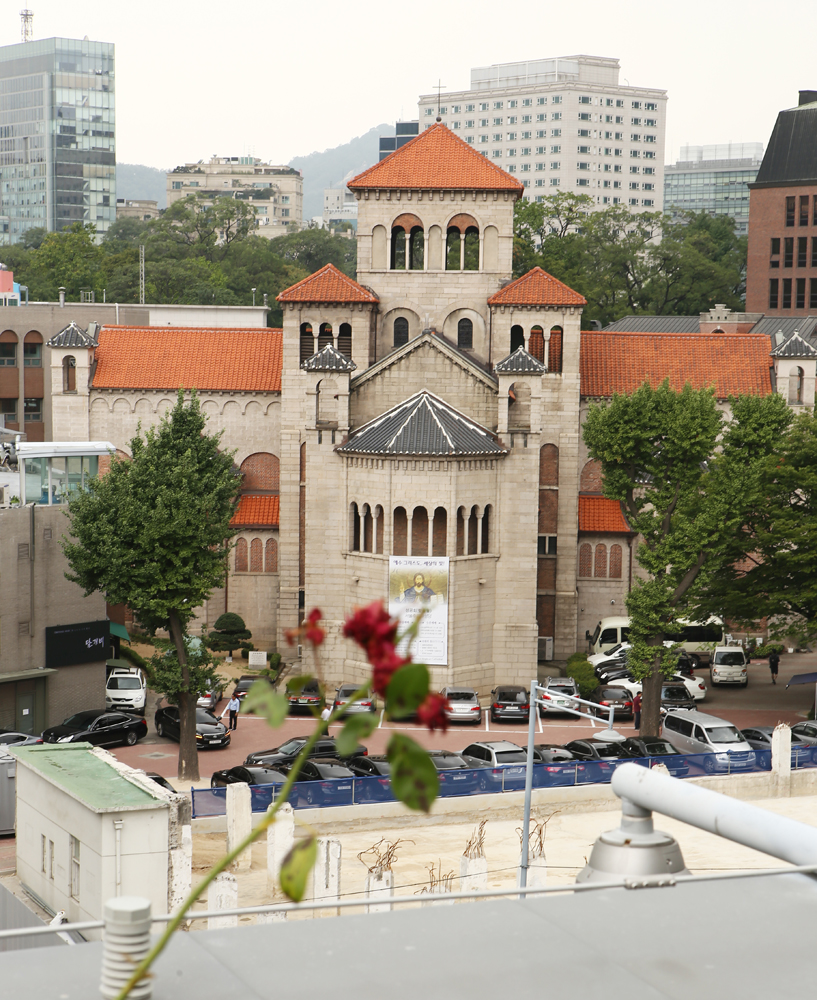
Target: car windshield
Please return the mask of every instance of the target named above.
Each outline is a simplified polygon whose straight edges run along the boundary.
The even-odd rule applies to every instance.
[[[218,725],[219,721],[212,712],[202,709],[197,709],[196,716],[196,722],[199,724]]]
[[[622,745],[614,743],[600,743],[594,745],[598,756],[602,758],[618,758],[627,756],[627,752]]]
[[[300,751],[304,743],[304,739],[291,739],[278,748],[278,752],[285,754],[294,754]]]
[[[717,652],[715,655],[715,664],[734,666],[743,666],[745,663],[744,653],[740,650],[736,651],[731,651]]]
[[[339,764],[327,764],[321,763],[316,765],[319,772],[322,777],[331,778],[339,778],[354,777],[353,773],[346,766]]]
[[[714,744],[740,743],[745,742],[743,737],[735,727],[731,726],[719,726],[706,729],[710,741]]]
[[[78,729],[86,728],[102,713],[90,711],[77,713],[66,719],[62,724],[63,726]]]
[[[319,686],[318,681],[314,679],[309,679],[303,685],[299,684],[292,687],[288,692],[290,696],[302,694],[319,694]]]
[[[570,686],[562,685],[549,685],[547,689],[548,692],[552,692],[557,694],[570,695],[574,694],[575,689]]]
[[[338,689],[337,694],[339,698],[349,698],[358,688],[354,685],[350,684],[348,685],[344,685]]]
[[[620,687],[602,688],[601,697],[608,700],[629,700],[629,692]]]
[[[496,751],[496,759],[498,764],[526,763],[527,759],[526,751],[521,750],[505,751]]]
[[[504,689],[499,689],[497,695],[498,701],[513,702],[523,703],[526,699],[526,692],[522,690]]]
[[[437,769],[441,770],[462,768],[467,766],[460,756],[454,754],[449,755],[433,756],[431,759]]]
[[[457,701],[462,701],[469,702],[475,700],[475,695],[473,692],[463,691],[449,691],[447,695],[448,700],[452,702]]]
[[[135,677],[110,677],[107,684],[108,690],[141,690],[141,683],[139,679]]]
[[[661,698],[678,700],[687,698],[687,692],[684,687],[676,686],[663,687],[661,697]]]
[[[677,749],[668,742],[660,741],[655,743],[651,742],[645,745],[646,755],[653,756],[674,755],[678,753]]]

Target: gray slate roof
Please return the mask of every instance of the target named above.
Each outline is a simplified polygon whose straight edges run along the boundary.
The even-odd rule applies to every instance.
[[[495,371],[503,374],[514,373],[532,373],[541,374],[547,371],[546,366],[530,354],[524,347],[520,346],[517,350],[499,362],[495,367]]]
[[[430,392],[423,390],[363,426],[351,436],[350,440],[336,449],[339,453],[392,455],[463,457],[472,456],[493,456],[506,454],[492,433],[458,411]]]
[[[772,338],[772,343],[774,347],[774,335],[781,331],[787,340],[796,330],[800,335],[817,346],[817,316],[797,317],[781,317],[767,316],[762,319],[752,328],[751,332],[766,334]]]
[[[327,371],[350,372],[357,368],[356,364],[336,349],[332,344],[329,344],[311,357],[301,363],[300,367],[307,371]]]
[[[778,345],[773,347],[771,354],[773,357],[784,358],[813,357],[817,356],[817,347],[812,343],[805,339],[799,332],[794,331],[788,339],[783,340],[777,335],[771,339],[774,345],[779,338],[781,341]]]
[[[700,328],[699,316],[658,316],[632,315],[623,317],[603,328],[603,332],[675,333],[700,333]]]
[[[47,346],[59,348],[82,348],[94,347],[96,343],[93,337],[91,336],[73,321],[71,321],[68,326],[55,335],[47,342]]]
[[[755,181],[750,187],[756,187],[811,183],[817,183],[817,103],[810,103],[780,112]]]

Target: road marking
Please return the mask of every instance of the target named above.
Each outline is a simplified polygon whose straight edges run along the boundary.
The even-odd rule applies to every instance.
[[[385,710],[386,709],[382,709],[380,715],[380,722],[379,720],[378,728],[382,728],[384,718]]]
[[[490,732],[489,722],[489,718],[490,712],[486,710],[485,721],[485,728],[486,732]]]

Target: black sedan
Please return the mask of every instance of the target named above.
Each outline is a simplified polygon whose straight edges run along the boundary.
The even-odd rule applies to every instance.
[[[632,696],[627,689],[613,686],[600,686],[591,693],[589,700],[593,702],[598,706],[595,710],[595,714],[604,718],[609,718],[609,711],[612,706],[615,719],[629,719],[633,717],[633,705]]]
[[[623,746],[623,742],[614,742],[592,737],[573,741],[566,744],[564,748],[572,753],[577,760],[584,762],[587,769],[585,780],[594,781],[609,781],[615,768],[626,760],[631,758],[629,751]],[[581,777],[577,780],[581,783]]]
[[[248,767],[240,765],[227,769],[215,771],[211,777],[210,788],[221,787],[236,783],[245,783],[249,785],[260,785],[279,784],[285,782],[287,776],[281,771],[276,769],[259,767]]]
[[[373,755],[347,758],[343,762],[357,778],[368,778],[373,780],[365,781],[356,781],[354,792],[354,802],[392,801],[390,774],[391,766],[386,755]]]
[[[250,766],[278,767],[284,764],[290,763],[296,759],[307,741],[307,737],[297,737],[289,740],[277,748],[251,753],[246,758],[244,764]],[[325,737],[316,741],[310,753],[309,757],[317,757],[339,759],[334,738]],[[368,752],[365,746],[358,744],[350,757],[367,756]]]
[[[684,685],[680,684],[662,684],[660,707],[663,711],[682,709],[687,710],[695,710],[696,706],[695,700],[689,693]]]
[[[501,719],[507,719],[528,722],[530,709],[529,698],[529,692],[522,686],[501,686],[492,691],[492,699],[490,709],[490,717],[492,722]]]
[[[536,762],[549,764],[554,763],[566,763],[575,759],[572,753],[560,745],[554,744],[536,744],[534,747],[534,758]]]
[[[154,782],[162,787],[166,790],[177,795],[177,791],[171,783],[167,779],[155,772],[146,772],[146,776]]]
[[[660,761],[651,761],[651,763],[659,762],[665,765],[672,776],[683,777],[689,774],[689,766],[686,759],[680,755],[674,746],[662,737],[639,736],[626,739],[622,745],[633,757],[642,759],[651,758],[661,758]]]
[[[226,726],[210,712],[204,709],[196,708],[196,738],[197,748],[218,749],[224,748],[230,744],[230,733]],[[161,737],[167,737],[178,742],[180,738],[180,720],[178,707],[170,705],[157,709],[154,719],[157,735]]]
[[[147,724],[143,718],[117,712],[91,711],[80,712],[64,720],[62,724],[45,730],[42,735],[43,743],[66,743],[87,742],[96,746],[135,745],[137,741],[147,735]]]
[[[310,758],[303,763],[294,786],[292,799],[297,797],[298,804],[312,806],[352,804],[354,800],[353,792],[355,775],[347,766],[337,759],[325,758]],[[281,765],[282,770],[289,771],[292,765]]]

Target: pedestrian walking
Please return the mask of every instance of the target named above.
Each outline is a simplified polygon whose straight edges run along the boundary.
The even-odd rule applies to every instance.
[[[769,666],[771,673],[772,684],[776,684],[776,679],[778,674],[779,662],[779,655],[775,650],[769,654]]]
[[[237,718],[240,708],[240,701],[235,691],[228,703],[227,708],[229,715],[229,730],[237,730]]]
[[[641,692],[638,692],[633,699],[634,721],[634,728],[640,731],[642,697]]]
[[[328,721],[332,713],[332,709],[328,703],[326,703],[321,713],[321,717],[322,721]]]

